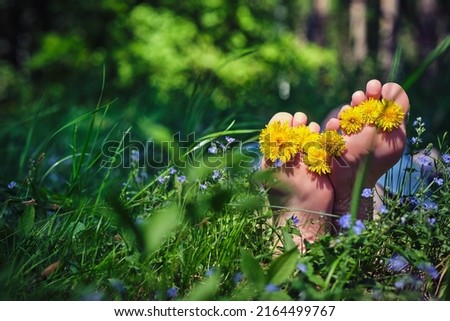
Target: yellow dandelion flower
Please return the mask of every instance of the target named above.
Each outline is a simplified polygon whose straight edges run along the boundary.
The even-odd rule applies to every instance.
[[[292,127],[289,126],[287,122],[283,124],[279,121],[268,124],[261,132],[259,139],[260,149],[263,154],[267,158],[271,161],[274,162],[278,159],[285,163],[291,160],[298,151],[297,146],[295,143],[295,139]]]
[[[295,141],[298,151],[303,151],[305,144],[308,140],[310,137],[312,133],[308,126],[304,126],[306,125],[300,125],[302,126],[292,128]]]
[[[403,108],[399,104],[392,100],[384,100],[383,98],[381,102],[382,106],[382,110],[380,115],[375,122],[376,126],[384,131],[390,132],[394,129],[398,128],[402,124],[405,114]]]
[[[331,173],[331,168],[328,161],[329,159],[325,149],[313,146],[308,149],[308,154],[303,157],[303,161],[309,170],[316,173],[321,175],[324,174]]]
[[[362,130],[364,123],[363,116],[361,110],[358,108],[351,107],[346,109],[340,113],[340,117],[339,118],[340,122],[340,126],[342,130],[345,134],[349,135],[357,133]]]
[[[328,155],[332,156],[330,157],[336,156],[336,157],[340,156],[344,152],[346,148],[345,143],[343,136],[339,134],[336,130],[327,130],[320,134],[320,138],[319,141],[321,145],[322,148],[324,148]]]
[[[374,124],[375,122],[379,117],[381,113],[383,106],[380,100],[372,98],[369,98],[369,99],[363,102],[359,105],[354,108],[359,108],[362,114],[363,118],[363,122],[366,124]]]
[[[301,151],[305,153],[309,153],[308,152],[311,147],[320,147],[320,141],[319,143],[320,138],[320,134],[316,132],[310,132],[310,133],[305,139],[302,150]]]

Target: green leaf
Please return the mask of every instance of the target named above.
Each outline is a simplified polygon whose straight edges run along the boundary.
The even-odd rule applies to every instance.
[[[23,213],[23,214],[19,220],[18,225],[19,232],[24,236],[27,236],[31,231],[35,222],[35,210],[34,206],[30,206],[32,205],[26,207]]]
[[[299,250],[295,247],[286,252],[274,260],[269,267],[268,272],[268,277],[269,283],[277,285],[280,284],[289,279],[289,278],[295,270],[297,261],[299,256]]]
[[[241,267],[242,271],[247,279],[248,279],[250,283],[254,284],[257,289],[261,291],[264,287],[266,283],[265,276],[264,272],[259,263],[247,250],[241,250]]]
[[[218,273],[213,273],[213,275],[207,278],[205,282],[197,284],[186,296],[186,300],[191,301],[197,301],[212,300],[214,296],[219,288],[220,278]]]
[[[293,248],[297,249],[297,247],[292,237],[289,233],[285,227],[284,226],[281,230],[284,242],[284,246],[287,252],[288,251],[289,251],[293,249]]]
[[[146,248],[150,253],[154,251],[159,248],[164,239],[168,237],[172,231],[176,228],[180,220],[180,214],[179,209],[175,206],[170,206],[170,207],[163,209],[152,214],[147,221],[144,226],[144,235]]]

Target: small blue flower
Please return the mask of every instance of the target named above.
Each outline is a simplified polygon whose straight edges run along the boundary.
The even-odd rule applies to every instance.
[[[436,218],[432,217],[431,217],[427,219],[429,225],[433,226],[436,222]]]
[[[279,287],[275,285],[270,283],[271,284],[266,285],[265,290],[266,292],[270,293],[274,292],[279,291]]]
[[[423,122],[422,121],[421,117],[417,117],[415,121],[413,122],[413,126],[416,127],[421,126],[419,125]]]
[[[218,170],[213,170],[212,178],[215,180],[219,179],[221,175],[220,171]]]
[[[243,276],[241,272],[237,272],[233,277],[233,281],[236,285],[237,284],[243,280]]]
[[[166,176],[159,176],[157,179],[157,181],[161,184],[165,183],[168,177]]]
[[[379,209],[379,213],[382,214],[386,214],[388,213],[388,209],[384,204],[380,206]]]
[[[398,272],[399,272],[403,270],[408,267],[408,263],[404,257],[399,254],[395,253],[391,259],[390,258],[388,264],[387,268],[393,271]]]
[[[405,285],[405,280],[403,279],[399,279],[401,280],[397,280],[394,284],[395,288],[400,289],[402,289]]]
[[[294,225],[294,226],[298,226],[300,222],[300,219],[296,216],[292,215],[291,218],[290,218]]]
[[[361,220],[357,220],[355,223],[355,224],[352,229],[353,229],[353,230],[356,235],[360,235],[365,229],[365,225],[364,224]]]
[[[362,192],[361,196],[365,198],[368,198],[372,196],[372,190],[369,188],[364,188]]]
[[[208,147],[208,152],[212,154],[217,154],[218,152],[217,146],[216,146],[213,142],[209,148]]]
[[[172,175],[176,173],[178,171],[173,167],[172,166],[169,170],[169,174]]]
[[[432,163],[432,159],[428,156],[423,154],[418,157],[417,158],[417,163],[422,166],[425,167],[431,167]]]
[[[201,183],[199,186],[200,190],[204,191],[205,190],[207,189],[207,184],[205,183]]]
[[[351,227],[351,216],[350,214],[346,214],[342,216],[341,216],[338,221],[339,226],[345,229],[347,229]]]
[[[235,140],[236,139],[228,136],[226,136],[225,139],[229,145],[230,144],[233,143]]]
[[[425,262],[426,263],[421,263],[417,265],[417,268],[427,273],[432,279],[436,279],[439,277],[439,273],[436,269],[431,263]]]
[[[447,164],[449,164],[450,162],[450,154],[443,154],[442,157],[443,162]]]
[[[415,197],[410,197],[409,200],[410,204],[414,206],[418,206],[420,204],[419,200]]]
[[[418,137],[412,137],[411,139],[411,143],[414,144],[421,143],[422,141],[422,139]]]
[[[275,168],[279,168],[283,166],[284,164],[283,160],[282,162],[278,157],[277,159],[273,164],[273,165]]]
[[[430,210],[430,211],[434,210],[438,210],[438,207],[436,203],[432,201],[428,200],[426,200],[423,204],[424,211],[425,210]]]
[[[168,291],[166,293],[168,298],[175,298],[177,296],[178,290],[176,287],[172,287],[166,290]]]
[[[177,177],[178,182],[182,183],[186,182],[187,179],[185,175],[181,175]]]
[[[210,268],[206,271],[205,276],[209,277],[212,276],[215,271],[215,269],[216,268],[212,267]]]
[[[434,183],[440,186],[442,186],[444,184],[444,180],[442,178],[438,178],[436,176],[433,180]]]
[[[138,163],[140,158],[140,154],[138,150],[136,149],[132,149],[131,152],[130,157],[132,162],[134,163]]]
[[[299,271],[303,273],[306,273],[307,272],[307,268],[306,264],[302,263],[298,263],[300,264],[296,264],[298,265],[296,266]]]
[[[11,189],[15,188],[17,185],[18,184],[14,181],[12,181],[8,184],[8,188]]]

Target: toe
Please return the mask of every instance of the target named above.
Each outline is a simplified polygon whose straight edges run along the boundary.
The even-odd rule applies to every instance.
[[[401,86],[399,84],[395,83],[387,83],[385,84],[384,84],[381,90],[382,98],[389,100],[394,100],[404,108],[405,113],[407,113],[409,109],[409,100],[408,96]]]
[[[283,124],[287,122],[292,127],[293,117],[290,113],[284,112],[279,112],[274,115],[269,122],[270,123],[276,122],[278,121],[282,123]]]
[[[326,124],[326,130],[339,130],[340,126],[339,120],[335,118],[330,118]]]
[[[348,106],[350,105],[344,105],[340,110],[337,116],[338,120],[341,116],[341,113],[347,109],[352,107]]]
[[[297,127],[302,125],[306,125],[307,121],[307,117],[305,113],[301,112],[296,112],[293,117],[292,127]]]
[[[356,91],[352,96],[351,106],[356,106],[363,102],[364,101],[368,99],[363,91]]]
[[[381,90],[382,86],[380,81],[375,79],[373,79],[369,81],[366,86],[366,94],[368,98],[370,98],[379,99],[381,95]]]
[[[319,124],[315,122],[311,122],[308,127],[309,127],[309,129],[313,132],[318,132],[316,133],[320,132],[320,126]]]

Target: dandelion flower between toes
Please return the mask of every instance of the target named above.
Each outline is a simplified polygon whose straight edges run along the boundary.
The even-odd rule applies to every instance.
[[[365,125],[374,125],[379,129],[386,132],[389,132],[399,127],[401,124],[405,115],[402,107],[398,103],[393,100],[384,100],[386,99],[378,100],[373,98],[369,98],[356,106],[345,109],[342,111],[339,117],[340,127],[344,134],[351,135],[360,132]]]
[[[268,124],[261,132],[259,139],[261,151],[267,159],[271,161],[275,168],[279,162],[286,163],[292,160],[295,155],[299,153],[302,157],[304,163],[307,167],[309,171],[323,175],[331,172],[331,161],[332,157],[339,157],[345,150],[345,140],[336,130],[328,130],[322,133],[312,132],[307,126],[291,127],[286,123],[282,125],[279,121]]]

